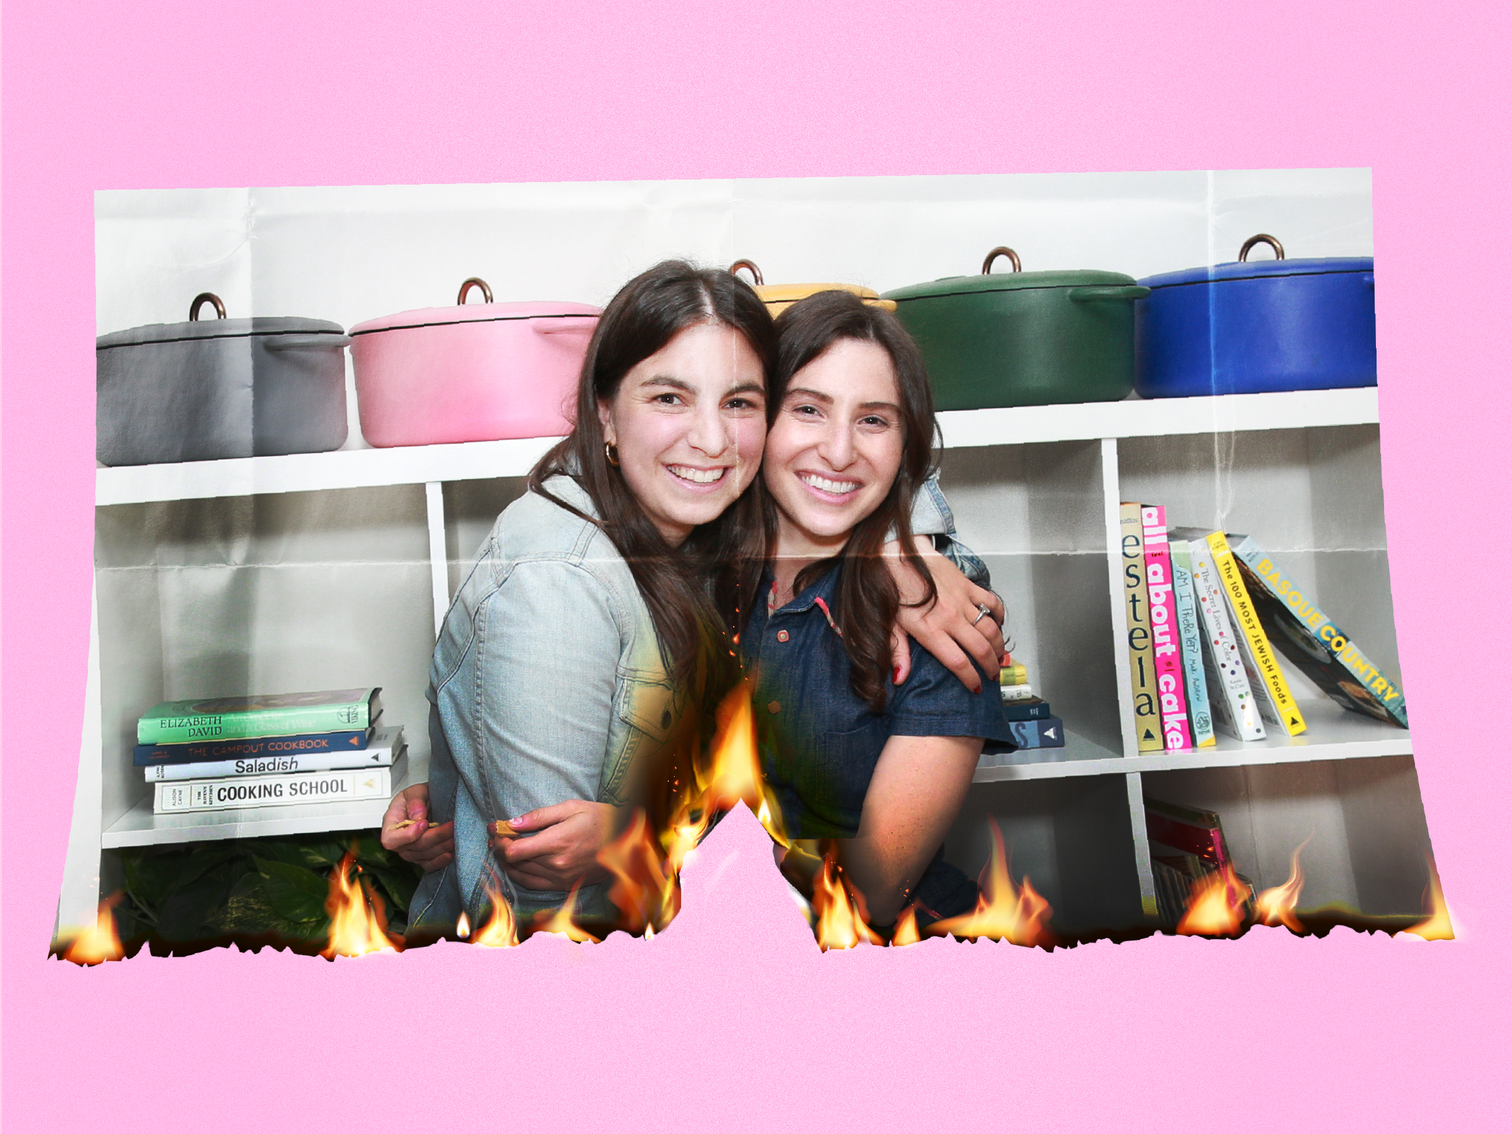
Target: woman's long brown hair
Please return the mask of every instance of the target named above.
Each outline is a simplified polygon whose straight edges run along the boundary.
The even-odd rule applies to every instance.
[[[664,661],[675,680],[687,684],[696,671],[709,678],[709,662],[724,670],[732,656],[724,635],[730,621],[720,617],[713,596],[734,593],[740,563],[761,561],[764,531],[759,498],[750,488],[719,519],[696,528],[680,548],[672,548],[647,515],[618,470],[608,463],[598,405],[612,401],[629,369],[666,346],[678,332],[703,322],[727,326],[743,336],[769,375],[776,355],[776,332],[766,307],[747,284],[723,270],[703,269],[684,261],[662,261],[628,282],[608,304],[591,339],[577,387],[575,427],[531,471],[528,488],[600,527],[623,555],[652,617]],[[588,516],[550,493],[544,483],[554,475],[570,475],[589,495],[598,516]]]
[[[838,556],[811,564],[794,581],[795,594],[809,587],[840,561],[841,569],[836,598],[836,617],[850,661],[850,688],[876,711],[884,709],[892,659],[891,634],[901,599],[881,552],[890,534],[900,541],[904,559],[923,581],[924,594],[915,605],[924,606],[936,601],[936,587],[915,547],[910,522],[912,501],[934,468],[934,452],[939,436],[927,374],[919,349],[894,315],[882,307],[869,305],[846,291],[825,291],[796,303],[779,317],[777,358],[769,386],[769,416],[776,417],[793,377],[841,339],[871,342],[888,352],[897,382],[903,431],[903,450],[899,471],[889,492],[876,509],[857,524]],[[768,492],[760,493],[769,555],[776,545],[777,509]],[[741,604],[748,613],[754,601],[758,570],[744,572]]]

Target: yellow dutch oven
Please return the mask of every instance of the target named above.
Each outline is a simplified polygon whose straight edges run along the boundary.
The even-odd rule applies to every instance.
[[[874,290],[857,285],[838,283],[816,283],[765,285],[761,271],[754,262],[742,258],[731,265],[729,271],[733,275],[746,268],[752,276],[755,291],[774,318],[796,302],[816,293],[832,290],[843,290],[859,296],[867,304],[882,307],[890,311],[896,310],[896,303],[889,299],[883,299]]]

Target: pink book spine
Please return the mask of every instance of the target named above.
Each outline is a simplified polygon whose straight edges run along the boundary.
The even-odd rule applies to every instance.
[[[1162,730],[1167,751],[1188,750],[1192,749],[1192,736],[1187,710],[1174,589],[1174,581],[1169,551],[1164,506],[1141,506],[1141,518],[1144,537],[1149,611]]]

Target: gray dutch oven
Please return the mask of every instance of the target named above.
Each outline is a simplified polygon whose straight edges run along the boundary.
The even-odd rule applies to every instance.
[[[146,325],[97,338],[97,460],[110,466],[189,461],[334,450],[347,439],[344,349],[351,341],[340,324],[307,318],[271,317],[228,319],[221,300],[205,292],[192,301],[188,323]],[[216,310],[216,320],[199,320],[199,312],[207,302]]]

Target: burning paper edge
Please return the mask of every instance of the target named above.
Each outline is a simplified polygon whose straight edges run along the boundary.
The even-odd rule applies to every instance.
[[[1456,939],[1453,921],[1445,898],[1434,858],[1426,851],[1424,855],[1427,866],[1428,877],[1424,892],[1424,905],[1428,908],[1429,917],[1400,933],[1428,941]]]

